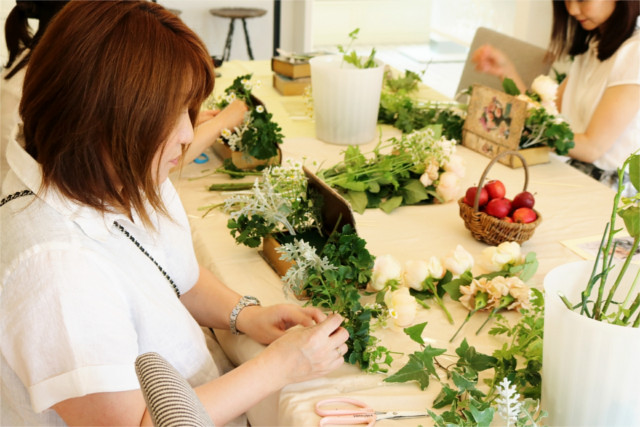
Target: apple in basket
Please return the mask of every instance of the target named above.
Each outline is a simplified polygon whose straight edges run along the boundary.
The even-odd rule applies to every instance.
[[[486,183],[484,187],[489,195],[489,200],[493,199],[497,199],[504,198],[506,193],[506,189],[503,183],[499,180],[491,180]]]
[[[464,202],[473,208],[476,195],[478,188],[477,186],[467,188],[464,200]],[[479,203],[479,207],[483,206],[487,203],[489,199],[489,195],[486,188],[482,187],[480,192]]]
[[[537,219],[537,215],[535,211],[528,207],[521,207],[513,211],[512,218],[514,223],[521,223],[525,224],[533,222]]]
[[[514,211],[520,208],[524,207],[532,209],[535,203],[534,197],[531,193],[527,191],[523,191],[514,197],[512,203],[512,208]]]
[[[502,219],[508,216],[512,209],[512,203],[509,199],[505,198],[496,198],[490,200],[487,204],[485,211],[487,214],[497,218]]]

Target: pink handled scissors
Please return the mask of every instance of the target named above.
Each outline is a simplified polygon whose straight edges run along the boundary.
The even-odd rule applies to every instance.
[[[420,411],[399,411],[379,412],[370,407],[364,402],[354,399],[343,397],[337,397],[323,400],[317,403],[315,407],[315,412],[322,417],[318,426],[354,424],[365,424],[369,427],[373,426],[377,420],[425,417],[429,416],[428,412]],[[326,408],[333,403],[352,405],[352,407],[346,408]]]

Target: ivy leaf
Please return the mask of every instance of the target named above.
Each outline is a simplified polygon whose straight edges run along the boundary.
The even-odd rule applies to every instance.
[[[409,356],[409,362],[396,373],[384,379],[385,382],[399,382],[418,381],[421,391],[429,387],[430,374],[438,378],[433,362],[433,357],[443,354],[447,349],[432,348],[429,344],[422,352],[415,352]]]
[[[393,210],[402,205],[403,197],[401,196],[396,196],[391,198],[390,198],[380,204],[380,208],[385,212],[388,214],[392,212]]]
[[[456,350],[456,353],[460,358],[457,363],[458,366],[467,366],[478,372],[495,367],[498,360],[495,357],[476,352],[475,347],[469,346],[465,338]]]
[[[424,345],[424,341],[422,338],[422,334],[428,322],[424,322],[410,327],[404,328],[404,331],[411,339],[419,344]]]
[[[349,202],[353,210],[358,213],[362,214],[366,209],[368,201],[367,196],[365,192],[353,191],[349,191],[343,195],[345,199]]]
[[[452,374],[452,378],[454,383],[458,388],[459,392],[463,392],[471,390],[474,390],[476,385],[476,381],[471,380],[465,377],[458,372],[454,371]]]
[[[469,404],[469,411],[473,417],[474,422],[475,421],[474,425],[476,425],[479,427],[489,427],[493,419],[495,410],[490,405],[483,410],[480,409],[480,404],[474,399],[470,397]]]
[[[432,405],[434,409],[439,409],[452,404],[457,400],[458,393],[448,385],[444,384],[440,392],[434,400]]]

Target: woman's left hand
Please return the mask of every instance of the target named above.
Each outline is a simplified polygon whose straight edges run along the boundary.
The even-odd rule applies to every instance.
[[[237,317],[237,329],[263,344],[268,344],[281,336],[289,329],[298,325],[306,327],[312,326],[325,320],[327,317],[322,311],[314,307],[302,307],[292,304],[280,304],[265,307],[259,306],[249,306],[244,308]]]

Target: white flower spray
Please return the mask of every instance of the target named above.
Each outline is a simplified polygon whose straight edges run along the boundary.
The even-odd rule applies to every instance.
[[[522,410],[522,403],[520,400],[520,394],[516,392],[515,386],[511,384],[509,380],[505,377],[496,388],[499,396],[496,400],[499,415],[506,421],[506,427],[515,426]]]

